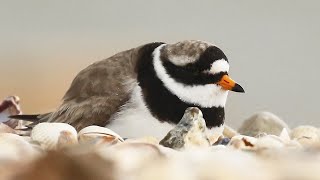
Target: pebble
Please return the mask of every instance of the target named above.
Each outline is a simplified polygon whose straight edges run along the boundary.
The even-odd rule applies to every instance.
[[[190,148],[209,147],[210,145],[209,139],[208,139],[206,131],[206,124],[201,111],[199,108],[193,107],[189,107],[191,108],[187,108],[182,118],[175,128],[170,131],[169,132],[160,142],[161,145],[175,149],[180,150],[188,148]]]
[[[243,122],[241,126],[238,130],[240,134],[254,137],[258,135],[263,133],[276,135],[279,136],[284,127],[288,130],[290,130],[288,126],[285,122],[275,115],[269,112],[261,112],[255,114]]]

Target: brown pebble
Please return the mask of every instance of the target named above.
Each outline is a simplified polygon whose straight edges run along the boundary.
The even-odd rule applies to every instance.
[[[72,179],[83,180],[93,180],[91,179],[100,180],[114,180],[114,164],[110,161],[103,159],[98,155],[93,153],[81,155],[74,156],[66,154],[62,152],[50,151],[46,156],[40,158],[29,164],[25,170],[17,174],[13,179],[18,180],[24,179],[25,180],[68,180]]]

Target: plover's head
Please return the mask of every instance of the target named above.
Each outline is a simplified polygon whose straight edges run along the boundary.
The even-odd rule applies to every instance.
[[[237,92],[244,92],[243,88],[229,77],[228,73],[229,71],[229,63],[227,58],[223,51],[216,46],[212,44],[201,41],[184,41],[174,44],[163,44],[156,48],[153,53],[153,64],[157,76],[168,90],[179,98],[183,102],[206,108],[215,107],[224,107],[226,102],[227,95],[229,90]]]

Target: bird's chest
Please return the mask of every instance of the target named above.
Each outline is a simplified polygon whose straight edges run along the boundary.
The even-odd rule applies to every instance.
[[[181,107],[181,113],[176,117],[178,122],[166,121],[163,119],[160,121],[158,117],[153,114],[143,99],[141,88],[137,85],[133,90],[129,102],[121,108],[121,110],[112,118],[111,123],[106,126],[116,132],[123,137],[128,138],[134,138],[147,136],[151,136],[161,139],[179,122],[185,110],[184,107]],[[207,131],[209,139],[213,139],[218,137],[222,133],[223,129],[223,122],[218,126],[213,126],[208,127]],[[161,110],[173,113],[177,113],[178,110],[177,107],[171,106],[162,106],[165,107]],[[203,112],[208,113],[204,108]],[[166,119],[171,117],[165,116]]]
[[[123,137],[128,138],[134,138],[148,136],[152,136],[158,138],[163,138],[166,134],[168,132],[174,127],[174,124],[169,123],[160,121],[152,115],[149,109],[144,102],[141,92],[141,88],[137,85],[133,90],[129,102],[126,103],[114,117],[112,117],[111,123],[106,126],[116,132]]]

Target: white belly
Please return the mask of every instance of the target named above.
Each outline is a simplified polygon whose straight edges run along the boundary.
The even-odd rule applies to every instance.
[[[152,116],[152,115],[146,106],[142,98],[141,93],[141,89],[137,84],[133,90],[131,98],[129,102],[123,107],[121,111],[116,114],[112,119],[111,117],[111,123],[106,126],[108,128],[114,131],[124,138],[134,138],[147,136],[151,136],[161,139],[175,126],[165,122],[161,122]]]
[[[132,110],[132,111],[127,110],[124,115],[121,115],[115,119],[109,124],[106,127],[114,131],[124,138],[135,138],[139,137],[152,136],[158,138],[160,141],[172,128],[173,130],[174,126],[166,122],[162,123],[156,119],[152,117],[146,115],[146,114]]]

